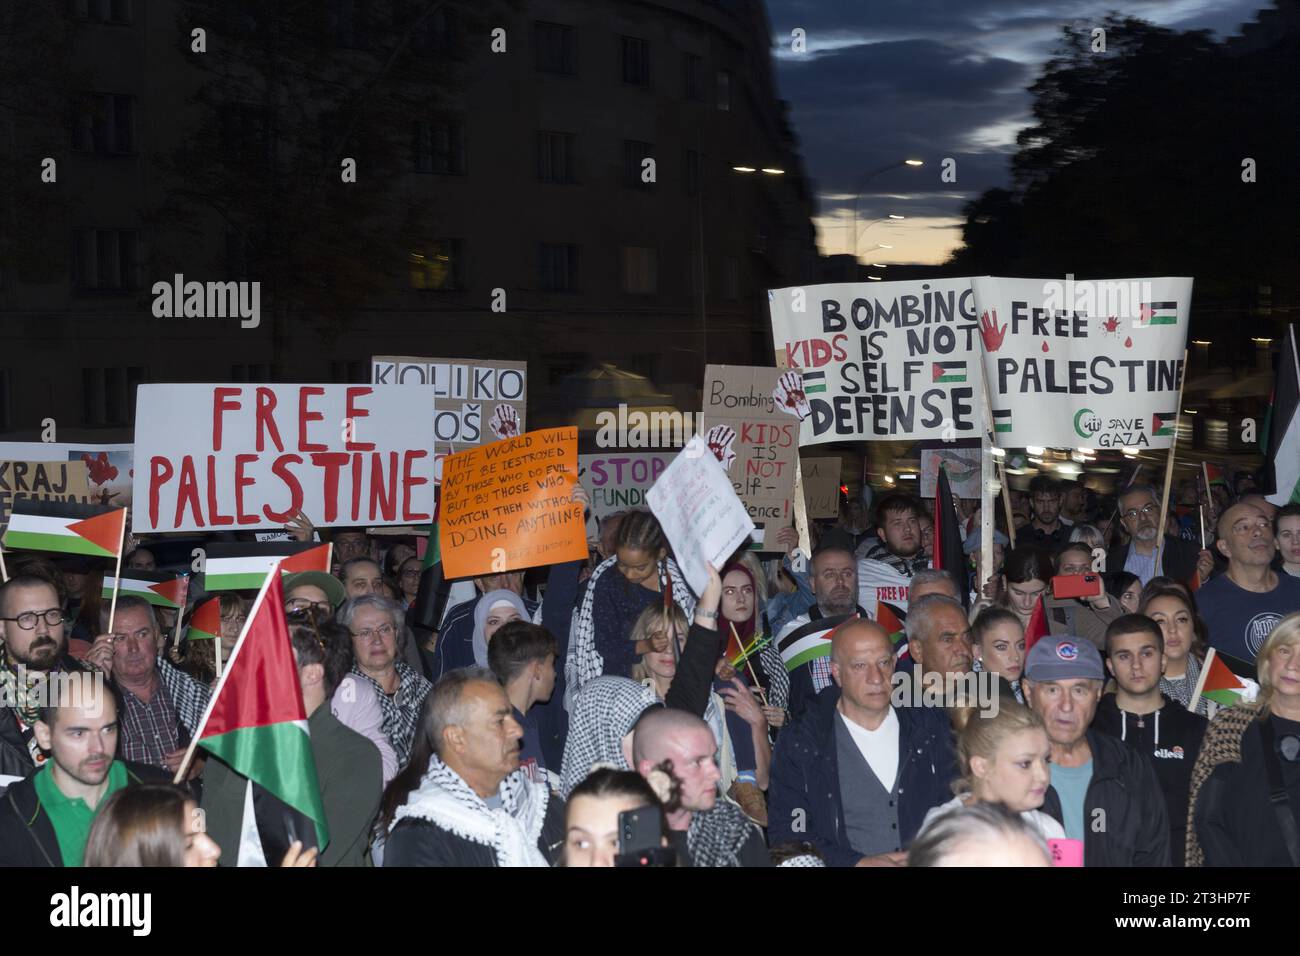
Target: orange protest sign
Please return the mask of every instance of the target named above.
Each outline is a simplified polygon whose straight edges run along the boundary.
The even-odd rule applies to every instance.
[[[482,575],[585,558],[588,554],[583,508],[570,500],[577,477],[577,428],[567,427],[541,430],[459,452],[444,459],[441,490],[440,529],[441,553],[446,577],[455,578]]]

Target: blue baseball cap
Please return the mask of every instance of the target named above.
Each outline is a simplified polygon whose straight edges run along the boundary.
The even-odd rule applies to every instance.
[[[1100,653],[1089,640],[1067,635],[1046,635],[1035,643],[1028,653],[1023,675],[1034,682],[1076,679],[1080,678],[1105,680],[1105,672]]]

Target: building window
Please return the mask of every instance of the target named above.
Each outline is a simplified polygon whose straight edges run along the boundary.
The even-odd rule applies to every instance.
[[[329,28],[337,48],[344,49],[363,50],[367,49],[364,6],[360,0],[328,0],[328,10]]]
[[[542,243],[539,250],[539,285],[542,290],[548,292],[576,292],[577,285],[576,280],[578,247],[572,244]]]
[[[79,19],[102,23],[129,24],[133,21],[133,0],[72,0],[73,16]]]
[[[410,253],[410,286],[414,289],[449,291],[464,289],[463,275],[464,263],[463,239],[438,239],[428,244],[424,249]]]
[[[723,298],[730,300],[740,299],[740,263],[738,258],[733,256],[725,256],[722,261],[722,286],[721,293]]]
[[[573,183],[577,182],[575,158],[575,135],[570,133],[546,131],[539,131],[537,135],[537,169],[539,181],[545,183]]]
[[[540,21],[535,23],[535,65],[537,71],[565,76],[575,75],[575,54],[574,31],[571,26]]]
[[[704,63],[701,57],[687,53],[684,57],[684,98],[689,101],[703,102],[704,98]]]
[[[138,235],[137,230],[114,230],[90,229],[77,232],[74,244],[74,286],[81,290],[127,291],[135,289],[139,286]]]
[[[630,294],[649,295],[657,292],[657,249],[650,247],[625,246],[622,250],[622,269],[623,291]]]
[[[726,70],[717,72],[717,108],[721,111],[730,111],[731,107],[731,92],[732,74]]]
[[[417,172],[450,175],[464,175],[466,171],[466,159],[464,125],[460,119],[441,120],[416,122],[415,134],[415,168]]]
[[[686,194],[693,197],[698,195],[700,190],[700,170],[701,154],[694,150],[686,150],[685,176]]]
[[[622,79],[625,84],[646,87],[650,85],[650,67],[648,42],[643,39],[623,36],[621,40],[621,53]]]
[[[78,97],[74,111],[72,146],[73,150],[101,155],[128,154],[133,152],[134,97],[127,95],[87,92]]]
[[[631,188],[650,188],[654,185],[653,181],[649,182],[644,181],[643,174],[646,169],[645,160],[654,158],[654,148],[652,144],[640,141],[625,140],[623,161],[624,173],[624,185]]]
[[[85,424],[93,426],[118,426],[131,424],[135,419],[136,387],[146,380],[145,368],[135,366],[111,368],[83,368],[83,415]]]

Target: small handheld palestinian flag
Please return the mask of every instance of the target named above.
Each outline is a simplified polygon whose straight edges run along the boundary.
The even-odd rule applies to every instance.
[[[780,640],[778,650],[787,672],[792,672],[813,660],[830,656],[832,648],[832,640],[839,627],[848,621],[857,619],[859,615],[855,612],[850,614],[813,620],[793,631]]]
[[[754,637],[750,643],[742,648],[738,637],[734,632],[727,642],[726,655],[729,665],[738,670],[752,659],[754,655],[762,650],[771,643],[771,636]]]
[[[119,590],[119,595],[142,598],[152,605],[171,609],[184,608],[189,582],[189,575],[175,575],[170,573],[139,570],[128,570],[127,574],[116,577],[105,575],[102,587],[102,596],[111,599],[115,583]]]
[[[43,501],[21,497],[14,502],[3,543],[6,548],[44,551],[119,559],[124,540],[127,509],[68,502]]]
[[[891,605],[878,600],[876,610],[876,622],[884,628],[889,635],[891,641],[896,647],[901,643],[905,643],[905,629],[904,622],[905,614],[900,618],[901,612]]]
[[[1197,686],[1189,703],[1188,712],[1195,713],[1201,695],[1213,701],[1220,707],[1231,707],[1242,699],[1246,686],[1216,653],[1215,649],[1211,647],[1207,651]]]
[[[220,597],[213,597],[200,604],[194,609],[189,622],[188,639],[192,641],[199,640],[214,640],[220,638],[221,624]]]
[[[281,542],[214,544],[208,547],[204,567],[204,590],[210,593],[232,590],[251,590],[260,588],[271,570],[278,565],[282,574],[313,570],[329,572],[332,554],[332,543],[318,544],[307,542]]]
[[[1036,642],[1049,633],[1049,627],[1046,617],[1043,595],[1040,595],[1025,629],[1025,650],[1026,656]]]

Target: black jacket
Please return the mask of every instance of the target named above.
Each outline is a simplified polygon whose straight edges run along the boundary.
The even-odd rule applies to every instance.
[[[1197,547],[1196,543],[1165,535],[1161,551],[1161,564],[1164,570],[1164,575],[1189,585],[1196,572],[1196,567],[1201,548]],[[1131,544],[1113,546],[1106,554],[1106,572],[1112,572],[1124,570]]]
[[[769,844],[774,845],[789,841],[808,841],[816,845],[829,866],[852,866],[862,857],[848,842],[840,788],[834,721],[838,719],[839,687],[833,685],[812,699],[806,711],[782,732],[774,754],[769,791]],[[901,845],[906,846],[915,836],[928,811],[952,798],[950,783],[957,773],[952,750],[951,724],[944,710],[937,708],[894,708],[899,724],[899,824]]]
[[[1170,855],[1173,866],[1184,865],[1185,844],[1191,776],[1208,723],[1204,717],[1191,713],[1165,696],[1162,708],[1140,718],[1143,726],[1138,727],[1138,715],[1120,711],[1115,694],[1107,694],[1102,697],[1092,724],[1093,729],[1119,739],[1148,757],[1164,796],[1170,824]]]
[[[496,855],[492,847],[472,841],[445,830],[428,819],[409,816],[399,820],[388,836],[384,851],[383,867],[497,867]],[[565,837],[565,803],[557,794],[550,794],[538,843],[539,850],[553,867],[560,859]]]
[[[64,865],[53,824],[41,804],[36,790],[33,773],[0,792],[0,867],[59,867]],[[167,783],[171,776],[151,766],[125,761],[129,785],[144,782]]]
[[[819,693],[815,686],[812,673],[812,661],[803,664],[789,674],[789,687],[788,710],[792,719],[802,715]],[[806,613],[810,621],[822,619],[824,615],[818,604],[814,603]],[[874,619],[859,605],[855,605],[855,610],[861,619],[866,620]],[[899,650],[906,647],[905,641],[899,645]],[[911,668],[896,668],[896,670],[908,670]]]
[[[1241,739],[1241,761],[1222,763],[1215,767],[1202,786],[1197,798],[1194,824],[1197,838],[1204,853],[1206,866],[1293,866],[1269,792],[1259,721],[1251,721]]]
[[[1167,811],[1159,783],[1148,759],[1115,738],[1090,729],[1086,738],[1092,752],[1093,771],[1084,800],[1085,842],[1084,865],[1088,867],[1145,866],[1170,866],[1170,832]],[[1059,822],[1063,821],[1060,799],[1054,788],[1049,787],[1041,809]]]
[[[0,705],[0,775],[29,777],[37,768],[31,757],[30,751],[18,724],[17,713],[10,707]],[[89,667],[66,653],[58,664],[60,671],[85,671]]]

